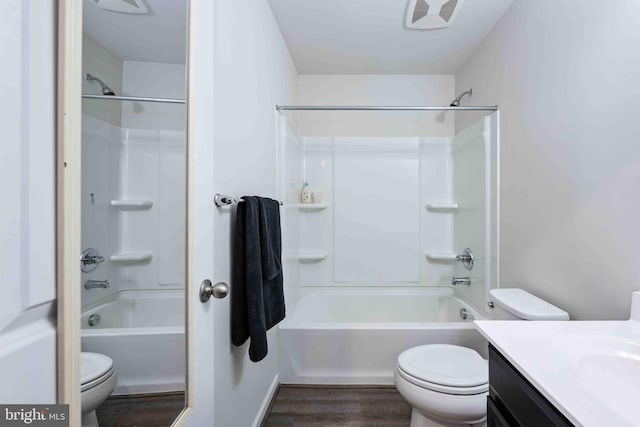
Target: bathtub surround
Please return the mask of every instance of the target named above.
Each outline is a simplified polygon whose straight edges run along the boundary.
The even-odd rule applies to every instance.
[[[455,77],[458,90],[474,87],[473,104],[499,104],[501,108],[501,228],[500,251],[502,255],[500,276],[504,285],[521,287],[565,309],[577,320],[625,319],[629,312],[628,293],[638,288],[640,265],[636,260],[636,243],[640,238],[636,225],[640,204],[638,194],[640,146],[640,125],[637,119],[637,100],[640,96],[640,88],[635,79],[640,73],[640,59],[637,54],[640,36],[636,29],[640,2],[625,0],[603,3],[597,0],[535,1],[517,0]]]
[[[109,280],[110,288],[82,290],[82,305],[90,304],[120,291],[151,289],[184,289],[184,263],[175,260],[181,260],[184,252],[184,211],[175,207],[185,205],[183,185],[185,181],[185,141],[184,131],[128,129],[112,125],[84,114],[82,127],[83,153],[83,162],[91,167],[83,168],[84,196],[82,200],[83,217],[82,234],[83,247],[95,247],[107,260],[91,273],[82,273],[82,280]],[[149,259],[140,262],[128,261],[117,261],[111,256],[149,253]],[[148,205],[127,207],[126,201],[149,201]]]

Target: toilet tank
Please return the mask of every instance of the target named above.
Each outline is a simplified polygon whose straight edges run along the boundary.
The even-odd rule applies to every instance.
[[[553,305],[521,289],[515,288],[506,288],[504,289],[492,289],[490,292],[490,297],[494,304],[493,314],[495,319],[502,320],[542,320],[549,321],[556,320],[565,321],[570,319],[568,313]]]

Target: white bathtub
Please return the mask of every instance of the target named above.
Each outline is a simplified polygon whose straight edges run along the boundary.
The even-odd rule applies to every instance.
[[[434,343],[456,344],[472,348],[486,357],[488,343],[475,329],[472,320],[482,318],[475,310],[453,295],[453,291],[448,288],[430,288],[415,290],[374,290],[344,289],[311,291],[299,298],[285,320],[279,326],[280,381],[285,384],[393,384],[393,377],[397,356],[406,349],[419,345]],[[461,319],[459,313],[462,308],[466,309],[468,316],[466,320]]]
[[[140,291],[120,291],[86,307],[83,306],[81,340],[82,350],[104,354],[112,358],[118,375],[118,383],[113,394],[130,394],[185,390],[186,363],[185,358],[186,351],[185,334],[185,307],[184,290],[142,290]],[[99,325],[91,327],[88,322],[91,314],[99,314],[101,318]]]

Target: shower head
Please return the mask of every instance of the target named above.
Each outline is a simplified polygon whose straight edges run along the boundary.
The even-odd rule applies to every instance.
[[[469,95],[470,97],[473,93],[473,89],[472,88],[462,93],[451,102],[450,106],[453,107],[459,107],[464,96]]]
[[[102,93],[102,95],[107,96],[115,96],[115,92],[109,87],[99,78],[94,76],[87,72],[86,76],[86,80],[92,82],[92,81],[96,81],[101,87]]]

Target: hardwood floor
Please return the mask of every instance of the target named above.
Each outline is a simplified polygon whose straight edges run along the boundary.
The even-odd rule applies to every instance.
[[[394,386],[384,387],[339,387],[317,386],[293,386],[281,385],[262,427],[332,427],[336,426],[361,427],[397,427],[410,426],[411,407],[398,393]]]
[[[96,411],[100,427],[169,427],[185,406],[185,399],[184,392],[174,392],[172,393],[164,393],[122,396],[114,396],[107,399]]]

